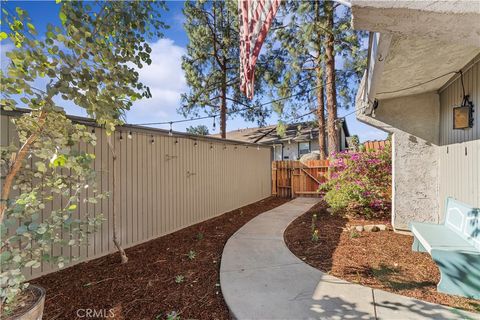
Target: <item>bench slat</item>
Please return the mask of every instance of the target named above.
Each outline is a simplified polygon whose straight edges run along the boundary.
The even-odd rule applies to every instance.
[[[415,222],[411,224],[411,231],[426,250],[430,254],[432,249],[438,249],[452,251],[465,251],[475,253],[480,253],[474,246],[455,232],[443,225],[441,225]]]

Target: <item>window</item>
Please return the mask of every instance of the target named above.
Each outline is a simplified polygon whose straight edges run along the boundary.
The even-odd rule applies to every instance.
[[[310,153],[310,142],[299,142],[298,145],[298,152],[299,156]]]

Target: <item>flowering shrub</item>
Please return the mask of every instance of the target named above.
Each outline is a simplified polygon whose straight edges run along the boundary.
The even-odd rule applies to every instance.
[[[332,155],[331,160],[331,167],[330,180],[325,184],[320,188],[326,192],[325,199],[334,212],[345,212],[363,215],[368,218],[377,217],[388,213],[391,206],[391,149],[389,145],[385,148],[380,150],[372,150],[361,152],[344,151]]]

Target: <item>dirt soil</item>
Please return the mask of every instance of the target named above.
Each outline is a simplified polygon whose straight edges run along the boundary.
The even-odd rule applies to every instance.
[[[439,293],[435,289],[440,277],[439,270],[431,258],[427,253],[412,252],[411,248],[413,240],[411,236],[393,232],[388,220],[367,221],[357,218],[343,218],[337,215],[332,215],[325,210],[327,204],[323,202],[315,206],[311,210],[295,220],[287,229],[284,235],[288,247],[296,255],[312,266],[331,275],[356,283],[431,302],[476,312],[480,312],[480,301]],[[360,232],[348,230],[353,226],[377,223],[387,224],[390,230],[375,232]],[[319,238],[317,242],[312,241],[312,214],[317,214],[316,226]]]
[[[44,319],[68,319],[85,318],[89,311],[89,319],[166,319],[168,314],[176,312],[181,319],[229,319],[229,313],[221,293],[219,274],[221,255],[225,244],[229,237],[248,221],[261,213],[283,204],[289,200],[271,197],[192,226],[126,250],[129,260],[127,264],[121,266],[119,254],[112,254],[98,259],[83,263],[37,279],[31,282],[47,289]],[[195,253],[195,257],[187,256],[191,250]]]

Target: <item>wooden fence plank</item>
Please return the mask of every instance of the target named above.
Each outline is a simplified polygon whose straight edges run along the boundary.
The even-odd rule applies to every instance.
[[[285,160],[287,161],[276,161],[272,162],[272,194],[280,197],[293,198],[297,196],[306,195],[314,196],[319,195],[318,190],[321,183],[327,182],[329,164],[328,160],[310,160],[303,163],[299,161]]]

